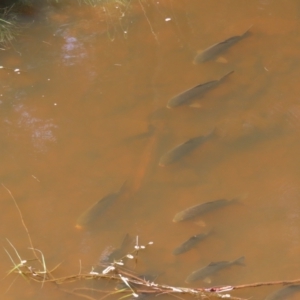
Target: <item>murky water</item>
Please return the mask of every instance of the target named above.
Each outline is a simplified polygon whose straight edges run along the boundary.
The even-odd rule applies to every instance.
[[[92,7],[73,5],[51,7],[42,11],[36,22],[23,32],[11,49],[1,52],[1,108],[1,159],[0,180],[13,194],[21,210],[35,247],[43,251],[49,270],[62,263],[53,275],[60,276],[79,273],[81,263],[83,271],[89,272],[107,246],[118,247],[126,233],[139,237],[142,243],[155,242],[139,256],[138,269],[161,273],[157,281],[176,286],[190,286],[231,285],[274,280],[295,279],[299,277],[300,223],[300,141],[299,58],[300,6],[298,1],[246,1],[232,0],[140,1],[134,0],[124,6],[114,3]],[[1,186],[0,234],[3,246],[12,253],[6,238],[17,248],[22,258],[31,259],[30,245],[18,212],[8,192]],[[30,284],[12,274],[1,282],[1,299],[76,299],[49,285]],[[189,105],[167,110],[166,105],[171,97],[198,84],[220,78],[233,69],[233,74],[220,85]],[[126,180],[126,195],[116,200],[90,227],[79,230],[74,226],[81,213],[108,193],[116,192]],[[215,128],[217,136],[167,167],[158,166],[160,157],[175,146],[193,137],[206,134]],[[173,223],[172,219],[176,213],[190,206],[221,198],[239,200],[234,204],[187,222]],[[211,282],[183,283],[189,274],[213,261],[233,260],[244,254],[246,265],[225,270],[211,277]],[[197,51],[232,36],[241,34],[252,25],[251,34],[212,61],[196,65],[192,63]],[[172,254],[173,249],[193,235],[210,230],[214,233],[189,252],[176,256]],[[268,287],[241,291],[235,295],[261,300],[277,288]],[[0,254],[2,278],[12,265],[4,249]]]

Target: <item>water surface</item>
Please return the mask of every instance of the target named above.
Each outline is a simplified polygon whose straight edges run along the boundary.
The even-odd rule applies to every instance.
[[[221,1],[132,1],[126,6],[106,3],[95,8],[73,4],[44,9],[11,47],[1,53],[1,63],[6,69],[0,69],[1,147],[1,182],[10,189],[18,203],[35,246],[44,252],[49,268],[63,262],[55,275],[59,276],[78,273],[80,260],[85,271],[89,272],[107,246],[118,247],[126,233],[140,237],[141,243],[154,242],[140,257],[138,268],[143,271],[149,269],[163,273],[157,281],[181,287],[189,274],[213,261],[232,260],[243,255],[246,259],[246,266],[223,271],[211,278],[211,284],[199,281],[187,286],[231,285],[272,280],[294,279],[299,277],[300,149],[299,55],[300,7],[297,1],[249,1],[227,0]],[[9,239],[26,259],[32,258],[27,237],[14,203],[5,189],[1,187],[0,234],[5,248],[10,249],[5,239]],[[0,283],[3,299],[66,299],[66,294],[48,285],[29,284],[21,277],[9,287],[15,278],[12,274]],[[125,181],[128,186],[127,194],[108,209],[92,227],[79,230],[75,228],[78,216],[103,196],[118,190]],[[169,99],[192,86],[221,77],[232,69],[230,79],[191,105],[173,109],[165,108]],[[217,137],[170,166],[158,167],[160,157],[174,147],[192,137],[206,134],[216,127]],[[189,222],[176,224],[171,221],[176,213],[190,206],[220,198],[239,199],[238,203]],[[214,60],[196,66],[192,63],[197,51],[232,36],[241,34],[252,25],[251,34]],[[195,249],[179,256],[172,256],[173,249],[190,236],[213,229],[215,233]],[[268,287],[255,290],[240,291],[237,295],[262,299],[277,288]],[[4,251],[0,251],[2,275],[11,268],[11,262]]]

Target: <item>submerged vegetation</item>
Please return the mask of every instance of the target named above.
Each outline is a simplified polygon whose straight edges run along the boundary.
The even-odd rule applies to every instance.
[[[103,5],[107,4],[112,1],[106,0],[76,0],[78,1],[70,0],[6,0],[0,2],[0,46],[5,49],[16,37],[22,28],[26,28],[22,21],[24,18],[32,22],[32,20],[30,17],[34,16],[40,9],[46,6],[53,5],[73,4],[75,3],[80,6],[81,5],[88,5],[94,7],[98,5]],[[131,0],[113,0],[114,3],[121,5],[127,5]]]
[[[6,8],[2,8],[0,11],[0,44],[3,46],[7,45],[7,43],[11,42],[15,37],[17,33],[17,27],[15,18],[15,14],[11,13],[11,9]]]

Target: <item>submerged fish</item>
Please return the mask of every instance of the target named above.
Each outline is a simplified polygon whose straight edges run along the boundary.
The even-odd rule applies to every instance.
[[[85,226],[87,226],[91,224],[109,208],[119,197],[122,193],[123,192],[125,183],[124,183],[120,189],[116,192],[111,193],[105,196],[94,204],[83,213],[81,214],[77,220],[76,227],[77,228],[81,228]]]
[[[265,298],[265,300],[284,300],[296,293],[299,292],[300,292],[300,285],[292,285],[285,287],[272,293]]]
[[[144,139],[149,137],[152,136],[155,131],[155,129],[156,129],[154,125],[150,124],[149,123],[147,131],[136,135],[134,136],[128,137],[124,139],[124,141],[129,142],[136,140]]]
[[[126,234],[119,248],[114,249],[112,246],[108,247],[101,253],[99,261],[101,265],[113,262],[122,258],[127,254],[128,254],[129,250],[128,249],[133,240],[134,239],[128,235],[130,234]]]
[[[235,71],[231,71],[223,76],[222,78],[215,80],[210,81],[193,87],[181,93],[169,100],[167,104],[167,108],[171,108],[182,105],[191,100],[195,98],[198,98],[211,89],[219,84],[229,75]]]
[[[186,241],[182,244],[173,250],[173,254],[176,255],[178,255],[184,253],[188,251],[192,248],[196,246],[199,242],[206,238],[207,236],[211,234],[211,232],[207,232],[209,233],[203,233],[195,235],[191,237]]]
[[[202,279],[204,279],[209,276],[221,270],[222,269],[229,267],[233,265],[244,265],[244,263],[245,257],[244,256],[232,261],[226,261],[212,262],[208,265],[203,268],[200,269],[193,272],[187,277],[186,282],[189,283]]]
[[[202,144],[208,140],[213,137],[215,130],[214,130],[205,136],[200,136],[192,138],[181,144],[172,149],[162,156],[159,162],[159,166],[165,166],[170,164],[178,160],[183,157]]]
[[[230,47],[245,37],[246,37],[249,31],[252,26],[251,26],[241,35],[231,37],[222,41],[211,46],[199,53],[198,53],[194,59],[194,63],[199,63],[208,61],[214,58],[221,53],[225,51]]]
[[[219,199],[212,201],[208,202],[199,204],[188,208],[176,214],[173,219],[173,222],[178,222],[188,220],[206,213],[210,211],[215,210],[228,205],[236,201],[235,199],[230,200],[224,199]]]

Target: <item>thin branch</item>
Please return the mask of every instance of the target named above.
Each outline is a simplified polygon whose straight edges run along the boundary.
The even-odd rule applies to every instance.
[[[149,24],[149,25],[151,32],[155,38],[156,42],[159,44],[160,44],[156,33],[155,33],[150,21],[146,13],[146,11],[141,1],[142,0],[138,0],[140,5],[142,9],[148,24]]]
[[[234,290],[246,288],[257,287],[267,286],[274,285],[289,285],[293,284],[300,283],[300,279],[296,279],[294,280],[275,281],[265,282],[260,282],[249,284],[240,285],[236,286],[233,287]]]
[[[27,234],[31,249],[32,248],[34,248],[33,243],[31,237],[29,233],[29,231],[24,221],[22,213],[14,197],[9,189],[2,183],[1,184],[6,190],[9,194],[14,202],[15,205],[19,213],[22,224]],[[38,256],[35,251],[34,249],[33,252],[38,261],[40,262],[40,260]]]
[[[30,246],[35,257],[39,263],[45,267],[45,264],[43,255],[42,254],[43,263],[40,259],[37,253],[38,250],[40,253],[40,250],[35,249],[33,245],[33,244],[28,228],[25,223],[22,213],[18,205],[16,200],[9,189],[2,183],[1,184],[6,190],[9,194],[13,201],[18,211],[23,227],[25,230],[26,231]],[[53,277],[50,272],[49,273],[46,269],[45,271],[49,276],[53,278]],[[14,249],[16,248],[8,241]],[[16,252],[21,261],[22,264],[22,261],[17,252]]]

